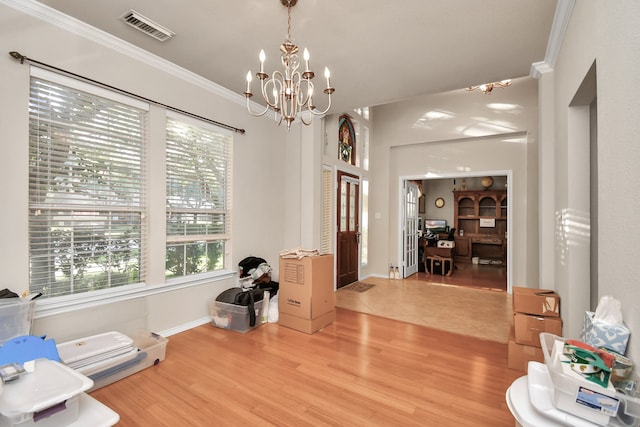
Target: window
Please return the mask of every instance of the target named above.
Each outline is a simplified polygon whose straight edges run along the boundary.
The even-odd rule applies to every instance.
[[[149,103],[85,82],[32,67],[29,106],[29,251],[30,293],[42,293],[44,297],[60,297],[152,281],[223,270],[230,237],[230,206],[232,137],[230,132],[201,120],[169,111],[170,107],[149,109]],[[150,206],[166,203],[166,221],[148,220]],[[147,128],[161,123],[165,128],[165,140],[150,142]],[[165,263],[149,263],[150,253],[165,257]],[[149,174],[158,170],[166,172],[166,179],[154,179]]]
[[[30,291],[48,297],[67,295],[136,283],[144,279],[145,269],[143,251],[145,229],[143,225],[145,196],[143,175],[144,167],[143,146],[148,105],[65,77],[33,68],[30,86],[29,115],[29,199]]]
[[[362,146],[360,150],[362,159],[362,168],[365,170],[369,170],[369,128],[363,125],[362,130],[362,134],[360,139]]]
[[[368,204],[369,192],[369,180],[366,178],[362,178],[362,209],[361,232],[361,264],[364,266],[368,264],[368,242],[369,220],[369,208]]]
[[[360,108],[355,108],[354,111],[365,119],[368,120],[369,120],[369,107],[362,107]]]
[[[177,277],[224,269],[225,242],[229,239],[229,215],[231,135],[213,126],[173,114],[167,121],[166,134],[166,198],[167,218],[166,277]]]

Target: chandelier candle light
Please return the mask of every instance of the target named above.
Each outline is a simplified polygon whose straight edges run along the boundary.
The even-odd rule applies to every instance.
[[[314,87],[312,80],[316,74],[309,69],[309,51],[305,48],[303,53],[304,65],[304,71],[299,71],[300,65],[298,54],[299,47],[291,41],[291,8],[296,5],[298,0],[279,0],[288,10],[288,26],[286,39],[280,47],[283,71],[275,70],[270,78],[264,71],[265,54],[263,49],[259,53],[260,71],[255,75],[260,81],[262,96],[266,104],[264,110],[256,113],[251,110],[250,99],[253,95],[251,91],[252,73],[248,72],[246,77],[247,87],[244,93],[249,113],[255,116],[262,116],[270,109],[274,111],[278,126],[284,119],[289,130],[297,116],[304,125],[311,125],[311,120],[306,121],[303,116],[303,111],[306,110],[315,115],[325,115],[331,106],[331,95],[335,90],[330,83],[330,73],[326,66],[324,72],[327,87],[323,91],[328,97],[328,107],[323,111],[318,111],[313,103]]]

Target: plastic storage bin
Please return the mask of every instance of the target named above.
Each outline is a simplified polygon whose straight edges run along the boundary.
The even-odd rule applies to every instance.
[[[167,343],[168,339],[152,332],[141,331],[133,335],[132,337],[136,346],[139,350],[138,354],[139,358],[134,359],[128,362],[118,365],[106,370],[89,375],[90,378],[94,381],[94,385],[90,391],[93,391],[134,374],[142,370],[158,364],[165,359]]]
[[[220,328],[233,330],[234,331],[244,333],[258,326],[262,323],[262,311],[263,301],[258,301],[254,303],[254,310],[256,314],[256,321],[254,326],[250,325],[249,307],[245,306],[237,305],[211,300],[209,303],[209,308],[212,324]]]
[[[117,424],[120,418],[118,414],[105,405],[85,393],[81,393],[79,400],[79,410],[78,419],[67,427],[109,427]]]
[[[80,394],[87,390],[93,385],[93,381],[58,362],[45,359],[37,359],[33,364],[33,369],[22,375],[20,379],[4,385],[0,399],[0,426],[5,427],[19,426],[24,427],[30,426],[41,427],[56,427],[70,425],[77,420],[78,416]]]
[[[10,339],[20,336],[30,335],[35,305],[35,301],[31,300],[25,300],[16,298],[12,299],[0,300],[0,346]]]
[[[595,424],[603,426],[640,426],[640,400],[634,395],[624,394],[616,390],[610,382],[606,388],[586,379],[579,374],[572,371],[568,364],[562,361],[567,358],[562,354],[564,339],[552,334],[544,332],[539,334],[545,361],[554,390],[553,401],[556,408],[585,419]]]
[[[57,344],[57,349],[60,357],[63,363],[73,369],[85,375],[89,375],[97,371],[101,370],[104,364],[108,365],[113,361],[125,361],[134,357],[137,350],[134,346],[134,340],[120,332],[112,331]]]

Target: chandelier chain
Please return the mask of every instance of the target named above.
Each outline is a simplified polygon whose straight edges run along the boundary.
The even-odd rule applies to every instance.
[[[291,42],[291,7],[290,2],[288,6],[287,5],[288,13],[288,22],[287,37],[287,41],[290,42]]]

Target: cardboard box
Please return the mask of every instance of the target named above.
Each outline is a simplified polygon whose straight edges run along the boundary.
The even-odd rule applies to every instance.
[[[306,319],[285,313],[279,313],[279,324],[286,327],[305,333],[312,334],[335,321],[336,313],[334,309],[313,319]]]
[[[510,327],[510,335],[508,343],[508,368],[523,372],[527,372],[528,362],[533,361],[544,363],[544,355],[542,349],[537,347],[519,344],[515,342],[514,332],[514,328]]]
[[[513,287],[512,291],[513,311],[517,313],[524,313],[534,315],[553,317],[560,317],[560,297],[552,290],[526,288],[520,287]]]
[[[558,336],[562,336],[562,320],[558,318],[554,317],[535,316],[519,313],[514,313],[515,342],[519,344],[538,347],[541,347],[539,335],[542,332],[548,332]]]
[[[280,323],[282,323],[283,314],[294,316],[301,319],[315,319],[335,309],[334,270],[333,254],[305,257],[301,259],[289,258],[280,258],[279,282],[279,289],[278,294]]]
[[[582,341],[596,348],[606,348],[614,351],[622,355],[625,354],[627,345],[630,337],[630,331],[624,324],[615,326],[607,324],[596,318],[594,312],[587,311],[584,318],[582,334]]]
[[[508,368],[523,372],[527,372],[527,369],[529,361],[535,361],[544,363],[544,356],[541,348],[519,344],[509,339],[508,346]]]

